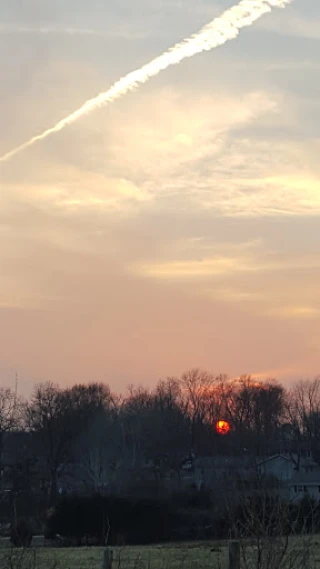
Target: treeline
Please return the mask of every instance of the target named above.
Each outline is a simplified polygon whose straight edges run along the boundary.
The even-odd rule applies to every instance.
[[[296,452],[303,447],[308,446],[316,460],[320,455],[320,378],[298,382],[290,390],[274,380],[258,381],[248,375],[232,381],[225,376],[215,376],[199,370],[191,370],[178,379],[174,378],[159,381],[154,390],[131,386],[125,396],[114,395],[108,385],[95,383],[64,388],[48,383],[37,384],[29,401],[16,400],[14,393],[8,389],[0,388],[0,469],[5,467],[5,450],[9,450],[9,462],[18,464],[13,477],[17,486],[26,484],[31,488],[32,459],[36,459],[41,472],[41,483],[47,490],[53,501],[58,491],[58,479],[74,464],[84,485],[93,492],[102,490],[121,491],[133,481],[135,470],[148,463],[154,470],[155,478],[169,471],[179,473],[183,461],[192,455],[203,456],[226,454],[235,456],[244,452],[259,457],[281,452]],[[221,438],[217,433],[214,425],[221,419],[228,421],[231,427],[229,435]],[[4,444],[11,433],[9,449]]]
[[[159,381],[154,390],[131,386],[123,397],[113,393],[108,385],[95,383],[64,388],[46,382],[36,386],[29,400],[18,399],[10,389],[0,388],[0,449],[1,493],[9,489],[19,502],[21,511],[30,509],[30,502],[40,510],[55,505],[62,493],[80,493],[88,495],[141,496],[154,495],[163,479],[175,479],[179,485],[184,466],[195,457],[227,455],[232,456],[246,455],[258,458],[272,455],[278,452],[290,453],[298,462],[301,450],[308,448],[316,460],[320,460],[320,378],[298,382],[288,390],[276,380],[258,381],[247,375],[235,380],[196,369],[183,374],[181,378],[169,378]],[[219,436],[214,426],[221,419],[228,421],[231,428],[227,436]],[[148,481],[141,475],[147,468],[149,475]]]

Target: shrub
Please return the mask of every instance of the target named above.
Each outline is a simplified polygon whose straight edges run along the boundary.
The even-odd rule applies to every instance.
[[[94,496],[90,497],[76,496],[64,497],[47,519],[46,535],[58,534],[71,541],[76,540],[80,545],[84,537],[88,541],[94,539],[96,543],[104,544],[107,535],[111,544],[117,544],[120,535],[126,544],[144,544],[169,540],[174,522],[174,516],[168,503],[156,500],[146,499],[135,500],[128,498]],[[110,523],[110,535],[107,529]]]
[[[210,490],[203,488],[199,491],[190,489],[178,492],[172,495],[172,500],[175,505],[179,507],[194,509],[198,509],[209,510],[213,509],[214,504],[213,503],[212,494]]]
[[[29,547],[31,543],[33,535],[33,531],[30,523],[25,520],[21,519],[14,525],[13,525],[11,529],[10,540],[12,544],[17,547]]]

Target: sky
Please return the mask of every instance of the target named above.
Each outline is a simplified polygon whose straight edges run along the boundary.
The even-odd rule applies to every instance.
[[[235,377],[248,372],[259,378],[276,378],[287,385],[294,379],[316,376],[320,371],[320,242],[319,238],[320,206],[320,73],[320,5],[313,0],[296,0],[284,10],[275,9],[250,28],[243,29],[238,39],[172,67],[112,105],[100,109],[0,165],[0,385],[13,386],[17,371],[20,392],[28,394],[37,381],[53,381],[65,386],[79,382],[104,381],[116,391],[124,391],[130,383],[154,386],[157,380],[196,367]],[[172,45],[195,32],[236,2],[227,0],[35,0],[2,0],[0,7],[0,156],[46,129],[129,72],[148,62]]]

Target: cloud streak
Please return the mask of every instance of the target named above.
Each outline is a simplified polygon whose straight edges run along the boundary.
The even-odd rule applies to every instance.
[[[250,26],[262,16],[271,11],[273,7],[283,8],[293,0],[242,0],[238,5],[234,6],[223,13],[221,17],[215,19],[203,28],[199,32],[177,44],[161,55],[139,69],[130,73],[118,81],[107,91],[100,94],[96,97],[87,101],[84,105],[51,128],[38,135],[11,151],[0,157],[0,163],[8,160],[20,152],[53,134],[58,132],[87,114],[100,107],[112,102],[150,80],[164,70],[173,65],[177,65],[185,59],[205,51],[209,51],[237,37],[240,30],[244,27]]]
[[[32,26],[16,24],[7,24],[0,24],[0,35],[24,35],[47,36],[88,36],[88,37],[120,39],[126,40],[131,39],[142,39],[147,37],[147,33],[137,32],[135,33],[128,30],[125,27],[115,28],[104,30],[96,28],[82,28],[51,26]]]
[[[242,244],[242,251],[240,250],[224,254],[218,254],[210,256],[201,256],[201,248],[200,248],[196,259],[191,259],[145,264],[135,268],[136,273],[149,278],[174,281],[199,280],[214,277],[229,276],[237,274],[255,273],[282,272],[301,270],[312,270],[320,268],[320,257],[312,254],[294,257],[293,259],[284,257],[284,255],[277,255],[271,252],[263,255],[258,251],[249,252],[252,245]]]
[[[8,24],[2,24],[0,27],[0,35],[19,34],[25,34],[48,35],[77,35],[100,36],[104,36],[109,35],[105,32],[100,30],[80,28],[64,27],[64,28],[52,26],[33,27],[31,26]]]

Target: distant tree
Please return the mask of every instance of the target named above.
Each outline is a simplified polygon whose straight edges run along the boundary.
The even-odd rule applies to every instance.
[[[301,451],[307,449],[311,450],[315,458],[320,462],[320,377],[317,377],[312,380],[302,380],[297,382],[291,389],[288,394],[287,401],[287,417],[293,436],[295,448],[298,454],[298,461]]]
[[[229,399],[228,408],[229,418],[232,423],[234,428],[235,438],[243,444],[247,449],[259,454],[268,454],[279,445],[280,427],[284,421],[285,413],[286,396],[284,388],[273,380],[270,380],[265,382],[257,381],[249,376],[241,376],[239,380],[234,385]]]
[[[186,411],[181,386],[178,380],[172,378],[168,378],[159,382],[156,388],[153,398],[153,405],[149,420],[149,429],[150,435],[148,453],[158,465],[158,468],[162,469],[166,472],[170,471],[176,474],[180,485],[180,477],[181,465],[183,461],[189,454],[191,447],[190,427],[191,425],[190,418]]]
[[[57,486],[58,476],[63,470],[73,457],[75,445],[83,433],[89,431],[98,414],[102,414],[107,409],[114,408],[114,399],[108,386],[96,383],[85,385],[76,385],[70,389],[62,389],[51,383],[43,383],[36,387],[26,411],[29,428],[37,435],[38,440],[49,477],[50,495],[50,502],[54,502],[57,495]]]
[[[185,407],[179,382],[171,377],[167,379],[160,381],[153,392],[145,389],[131,387],[127,396],[124,400],[121,409],[121,418],[125,440],[131,450],[132,462],[131,468],[133,473],[138,473],[142,465],[147,462],[157,485],[162,477],[172,471],[176,472],[179,478],[181,462],[190,449],[190,421],[185,411]]]
[[[130,469],[132,461],[131,449],[127,447],[120,418],[117,413],[110,413],[106,409],[97,414],[96,418],[91,424],[89,428],[82,434],[77,443],[75,449],[75,455],[77,462],[81,469],[81,479],[83,484],[86,489],[92,492],[105,493],[118,493],[122,490],[129,478]]]
[[[98,412],[106,410],[110,411],[116,408],[117,402],[117,398],[112,394],[109,386],[105,384],[92,382],[87,385],[79,384],[74,385],[74,386],[66,391],[70,399],[70,403],[74,412],[78,419],[82,424],[89,424]]]
[[[214,427],[217,421],[231,418],[229,413],[234,387],[233,381],[229,379],[226,375],[221,374],[215,378],[213,387],[207,391],[205,395],[206,409],[206,418],[211,427]]]
[[[185,411],[190,419],[191,431],[191,446],[196,452],[200,450],[203,439],[204,431],[204,427],[208,420],[210,405],[212,410],[212,397],[217,384],[217,380],[213,375],[206,371],[196,368],[184,373],[181,377],[180,382],[181,390],[185,406]]]
[[[5,435],[18,428],[20,424],[20,407],[21,403],[17,400],[14,392],[10,389],[1,387],[0,390],[0,470],[2,470],[3,452],[4,447]]]
[[[49,478],[50,498],[50,502],[54,503],[57,495],[57,489],[58,473],[65,465],[70,456],[72,443],[75,435],[75,426],[69,394],[52,383],[43,383],[36,386],[30,401],[26,409],[26,418],[29,429],[36,435],[36,440],[38,445],[40,462],[43,461],[43,467]]]

